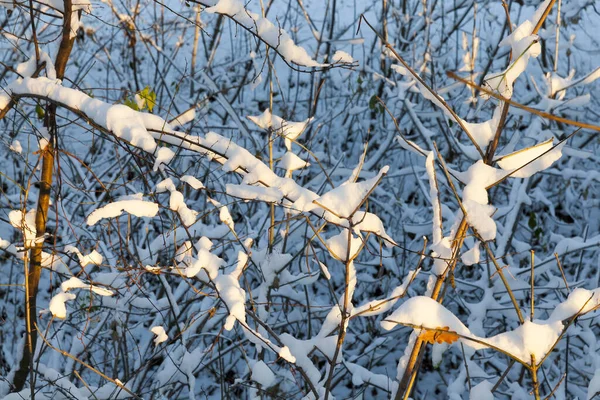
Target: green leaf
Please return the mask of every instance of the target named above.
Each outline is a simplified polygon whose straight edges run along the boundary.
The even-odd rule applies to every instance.
[[[140,110],[137,104],[134,100],[128,99],[126,99],[124,103],[127,106],[136,111],[140,111]]]
[[[534,229],[537,227],[537,223],[535,214],[532,212],[531,214],[530,212],[528,223],[529,228],[533,230]]]
[[[542,229],[538,227],[538,228],[535,229],[534,234],[535,238],[539,240],[541,239],[543,233]]]
[[[152,112],[154,107],[156,104],[156,93],[149,88],[149,86],[146,86],[142,91],[137,94],[140,96],[144,101],[145,99],[145,106],[148,110],[148,111]]]
[[[35,109],[37,116],[40,120],[44,119],[45,113],[43,108],[38,104],[37,104]]]
[[[369,101],[369,108],[372,110],[374,110],[377,104],[377,97],[376,95],[372,95]]]

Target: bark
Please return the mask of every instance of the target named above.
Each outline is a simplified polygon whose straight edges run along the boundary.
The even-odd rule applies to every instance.
[[[21,359],[13,381],[15,391],[22,391],[28,376],[30,376],[31,398],[34,399],[34,356],[38,338],[37,325],[37,296],[42,267],[43,241],[37,241],[30,250],[30,264],[26,271],[26,316],[27,340],[25,341]],[[50,134],[50,141],[42,153],[43,158],[36,217],[35,221],[37,238],[43,237],[46,231],[54,170],[55,148],[57,130],[56,117],[56,105],[50,103],[46,109],[45,124]],[[63,79],[74,41],[75,35],[71,35],[71,22],[72,4],[71,0],[64,0],[64,8],[62,37],[55,62],[56,75],[58,79]]]

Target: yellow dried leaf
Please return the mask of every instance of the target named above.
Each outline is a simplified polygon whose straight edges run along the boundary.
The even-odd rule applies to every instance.
[[[420,338],[425,342],[432,344],[437,343],[439,344],[444,343],[451,344],[457,341],[460,337],[457,333],[450,331],[448,326],[439,328],[431,329],[423,328],[423,332],[420,334]]]

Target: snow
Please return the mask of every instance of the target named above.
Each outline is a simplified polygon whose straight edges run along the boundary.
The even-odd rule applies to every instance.
[[[170,192],[169,203],[169,208],[173,211],[177,212],[184,226],[188,227],[193,225],[196,221],[198,213],[187,206],[183,195],[180,191],[176,190],[176,185],[172,178],[166,178],[158,183],[155,189],[156,193],[162,193],[168,191]],[[186,181],[190,182],[194,185],[202,185],[202,183],[194,178],[188,176],[181,179],[186,178]]]
[[[399,323],[404,323],[431,328],[449,327],[451,331],[456,332],[461,335],[467,336],[471,333],[466,326],[451,312],[434,300],[428,297],[422,296],[417,296],[407,300],[397,309],[380,323],[385,330],[391,330]]]
[[[307,67],[323,67],[327,64],[322,64],[317,62],[310,57],[305,49],[296,45],[285,30],[278,28],[269,20],[249,11],[244,8],[244,3],[240,0],[219,0],[214,6],[206,8],[205,12],[227,15],[239,24],[260,37],[266,43],[277,51],[287,62]]]
[[[76,295],[68,291],[72,289],[87,289],[101,296],[109,297],[114,295],[113,291],[94,285],[86,283],[76,277],[72,277],[61,283],[59,292],[52,297],[49,303],[49,310],[52,314],[54,316],[60,319],[65,319],[67,314],[66,305],[66,301],[75,300]]]
[[[116,135],[128,141],[133,145],[149,152],[154,150],[156,146],[155,140],[149,136],[145,128],[143,120],[139,112],[133,110],[129,107],[124,105],[112,105],[106,109],[105,114],[96,113],[97,118],[92,118],[97,122],[105,119],[105,127]],[[88,115],[89,108],[82,107],[82,111]],[[162,157],[168,158],[169,152],[165,151]],[[80,100],[79,104],[85,104]]]
[[[124,212],[125,212],[138,217],[155,217],[159,209],[156,203],[143,200],[143,193],[137,193],[137,194],[125,197],[118,201],[109,204],[93,211],[87,218],[87,224],[93,226],[102,219],[118,217]]]
[[[169,131],[174,137],[164,136],[160,132],[153,133],[158,137],[163,137],[170,143],[192,148],[201,153],[222,164],[222,169],[227,172],[244,170],[243,174],[243,184],[254,184],[259,183],[266,186],[279,189],[287,200],[292,203],[288,210],[293,213],[309,212],[322,217],[331,222],[344,226],[345,222],[334,215],[325,211],[312,202],[320,196],[310,190],[297,184],[294,180],[277,176],[270,168],[259,160],[248,151],[231,140],[213,132],[208,132],[204,138],[184,134],[174,131]],[[198,143],[193,145],[190,143]]]
[[[85,283],[76,277],[72,277],[62,283],[60,287],[63,292],[67,292],[71,289],[77,288],[78,289],[88,289],[97,294],[103,296],[112,296],[115,294],[111,290],[105,289],[101,287]]]
[[[252,366],[252,372],[251,376],[254,381],[258,383],[264,388],[269,388],[274,384],[276,379],[275,375],[271,369],[267,365],[264,361],[260,360],[255,362]]]
[[[327,280],[330,280],[331,278],[331,274],[328,269],[328,268],[324,263],[318,262],[320,268],[323,274]]]
[[[79,0],[72,3],[72,9],[70,25],[70,32],[69,37],[72,39],[76,37],[79,29],[81,25],[79,18],[80,10],[86,13],[91,13],[92,9],[91,1],[87,0]],[[59,0],[43,0],[39,3],[47,5],[52,9],[59,11],[62,15],[64,12],[64,3]]]
[[[410,270],[400,286],[397,286],[388,297],[382,300],[373,300],[359,306],[353,308],[352,315],[359,315],[364,317],[378,315],[391,309],[397,302],[400,298],[404,296],[409,285],[416,277],[420,271],[420,269],[415,270]]]
[[[244,184],[226,184],[226,193],[231,196],[246,200],[255,200],[272,203],[279,203],[283,197],[283,193],[277,188],[262,187]]]
[[[463,190],[462,199],[462,203],[465,210],[468,223],[472,227],[478,232],[482,239],[486,241],[493,240],[496,236],[496,223],[491,217],[495,210],[494,206],[488,205],[488,195],[486,187],[503,177],[503,172],[487,165],[481,159],[474,164],[465,172],[460,174],[459,178],[466,184]]]
[[[363,385],[364,383],[368,383],[372,384],[377,387],[384,388],[392,388],[398,385],[398,383],[393,381],[393,380],[385,375],[380,374],[376,374],[361,366],[357,364],[346,362],[344,364],[352,374],[352,383],[357,386]]]
[[[215,285],[219,296],[227,306],[228,314],[224,326],[225,330],[229,331],[232,330],[235,322],[237,320],[245,324],[246,320],[245,305],[245,300],[246,294],[239,284],[238,278],[234,275],[220,275],[214,279]]]
[[[287,172],[286,176],[291,177],[291,172],[297,170],[302,169],[310,165],[307,161],[305,161],[292,152],[291,151],[287,151],[278,162],[278,167],[285,169]]]
[[[405,76],[409,74],[409,72],[406,68],[401,65],[397,64],[393,64],[392,66],[391,64],[391,69],[393,70],[397,73],[401,75]]]
[[[595,370],[593,377],[590,381],[587,392],[587,400],[590,400],[597,397],[596,393],[600,392],[600,368],[599,368]]]
[[[494,400],[494,396],[491,391],[494,385],[490,381],[484,380],[478,384],[471,389],[469,396],[469,400]]]
[[[513,331],[497,335],[488,339],[488,342],[512,354],[524,362],[531,362],[530,356],[534,355],[538,364],[552,348],[558,339],[562,331],[563,327],[562,323],[559,321],[552,323],[538,323],[527,320],[521,326]]]
[[[349,255],[349,260],[354,259],[362,247],[363,242],[360,238],[351,234],[349,239],[348,230],[344,229],[337,235],[335,235],[326,240],[327,247],[333,258],[346,262]],[[350,240],[350,251],[348,251],[348,243]]]
[[[89,394],[88,398],[92,398],[105,399],[110,398],[116,400],[121,400],[130,399],[132,396],[124,390],[121,389],[124,387],[131,391],[132,382],[130,381],[124,384],[118,379],[114,379],[114,383],[112,382],[108,382]]]
[[[466,252],[465,252],[461,255],[461,259],[464,264],[468,266],[473,265],[479,263],[480,257],[480,242],[476,241],[474,245]]]
[[[59,292],[58,294],[54,295],[50,301],[49,305],[49,309],[53,316],[60,319],[65,319],[67,314],[66,305],[66,301],[73,300],[76,298],[76,295],[71,293]]]
[[[427,173],[429,180],[430,190],[429,194],[433,212],[432,231],[433,243],[439,243],[442,239],[443,235],[442,226],[442,220],[441,205],[439,199],[438,185],[435,170],[434,157],[434,153],[432,151],[427,155],[425,164]]]
[[[90,264],[97,265],[101,265],[103,260],[102,255],[95,250],[88,254],[84,256],[76,247],[70,245],[66,245],[64,251],[67,253],[74,253],[77,255],[80,265],[84,267]]]
[[[463,201],[463,205],[469,225],[477,231],[477,232],[484,241],[489,241],[495,239],[497,232],[496,222],[491,217],[495,211],[495,207],[479,203],[470,199],[467,199]]]
[[[293,356],[291,352],[289,347],[285,346],[281,348],[279,352],[279,356],[283,359],[289,362],[294,363],[296,362],[296,357]]]
[[[254,123],[260,128],[264,130],[272,129],[282,136],[285,140],[285,145],[288,151],[290,151],[292,142],[296,140],[306,129],[308,125],[312,122],[313,118],[309,118],[303,121],[297,122],[288,121],[276,115],[271,114],[270,109],[266,109],[260,116],[248,116],[248,119]]]
[[[176,257],[176,261],[179,262],[179,266],[184,272],[185,276],[190,277],[198,276],[203,280],[216,279],[219,269],[223,264],[223,260],[210,252],[213,244],[209,239],[203,236],[198,241],[194,247],[188,240],[177,250]],[[194,250],[196,254],[194,257]]]
[[[26,7],[16,8],[6,28],[22,37],[2,32],[9,49],[3,55],[9,93],[26,92],[5,120],[4,195],[4,284],[13,302],[6,303],[9,320],[24,298],[18,292],[28,247],[45,240],[35,228],[39,152],[51,139],[33,109],[44,90],[59,99],[60,173],[54,181],[50,224],[42,258],[43,271],[39,302],[64,319],[75,308],[78,314],[49,337],[56,346],[82,359],[106,359],[105,339],[118,337],[126,348],[140,348],[114,370],[110,379],[130,376],[154,359],[153,381],[132,381],[131,387],[170,397],[218,396],[219,388],[205,373],[220,361],[234,379],[241,398],[267,396],[323,398],[339,333],[348,331],[334,370],[332,398],[393,396],[420,329],[379,332],[373,324],[398,307],[402,316],[424,324],[448,323],[487,345],[465,339],[464,361],[460,344],[442,359],[446,345],[427,352],[447,383],[438,385],[438,370],[420,371],[413,396],[458,399],[470,398],[492,399],[491,388],[507,365],[507,358],[489,349],[474,357],[475,348],[497,347],[526,364],[546,353],[558,333],[580,310],[591,313],[570,327],[572,368],[583,371],[580,381],[569,380],[569,392],[557,396],[582,398],[600,388],[593,308],[600,304],[596,286],[598,242],[597,140],[584,130],[569,140],[572,150],[561,146],[521,169],[517,169],[553,147],[548,139],[571,133],[566,125],[551,123],[511,106],[499,148],[504,155],[485,167],[462,133],[444,125],[445,116],[417,93],[441,107],[444,96],[479,147],[485,149],[495,134],[503,102],[470,99],[475,92],[444,77],[445,67],[461,68],[470,81],[479,82],[485,66],[495,73],[506,66],[508,49],[514,49],[509,80],[498,80],[520,103],[591,124],[598,86],[582,87],[600,77],[600,69],[589,62],[595,46],[584,27],[594,15],[576,2],[563,2],[557,71],[552,73],[556,9],[539,33],[547,45],[546,60],[534,60],[537,37],[530,30],[539,14],[529,2],[513,2],[511,17],[522,28],[495,50],[506,17],[500,3],[459,5],[441,1],[433,14],[416,9],[401,15],[388,10],[390,36],[405,47],[407,60],[437,90],[435,95],[413,80],[404,66],[392,65],[381,56],[381,43],[369,29],[355,30],[361,12],[381,31],[381,9],[366,2],[341,1],[334,14],[327,2],[264,2],[269,22],[260,15],[261,1],[203,0],[191,6],[174,2],[155,25],[160,5],[104,3],[74,48],[67,71],[72,80],[56,81],[52,64],[60,34],[59,13],[45,6],[62,0],[42,0],[37,3],[40,56],[48,65],[36,79]],[[37,391],[40,398],[61,396],[56,390],[78,397],[127,397],[113,381],[104,385],[99,377],[68,382],[76,363],[50,351],[39,356],[39,374],[54,383]],[[536,248],[536,314],[541,320],[519,324],[498,275],[490,276],[480,247],[488,243],[500,261],[519,303],[528,303],[529,248]],[[244,26],[284,50],[296,50],[279,39],[280,25],[316,64],[328,52],[327,63],[361,63],[361,70],[327,70],[306,74],[288,70],[272,48],[265,59],[265,44],[245,32]],[[435,140],[461,186],[456,187],[470,225],[484,238],[469,235],[454,255],[457,225],[464,217],[431,150]],[[131,67],[136,67],[142,85],[151,84],[158,95],[155,111],[173,120],[116,106],[135,91]],[[433,285],[452,260],[458,259],[456,289],[443,291],[451,318],[436,305],[410,299],[408,294],[430,296]],[[518,383],[514,369],[494,394],[501,397],[530,398],[530,378]],[[129,218],[119,196],[136,192],[148,218]],[[120,227],[110,222],[109,229],[89,228],[84,221],[90,212],[98,221],[125,213]],[[542,231],[537,248],[529,239],[526,216],[532,209]],[[8,367],[19,364],[13,333],[2,344]],[[103,41],[104,25],[134,33],[138,43],[128,46],[125,31]],[[369,109],[368,98],[376,91],[391,114]],[[275,243],[266,244],[271,205],[277,221]],[[265,162],[267,138],[273,138],[275,169]],[[566,290],[552,253],[558,251],[571,291]],[[91,318],[84,318],[88,295],[101,303]],[[561,377],[561,370],[544,367],[550,387]],[[235,26],[203,11],[210,10],[243,22]],[[143,50],[136,62],[123,58],[122,50]],[[393,170],[376,186],[379,168],[388,163]],[[561,344],[546,361],[546,366],[563,359]],[[189,69],[187,64],[197,45],[200,67]],[[487,192],[486,187],[512,173],[514,178]],[[197,11],[199,43],[190,41]],[[10,375],[0,386],[0,398],[7,394]],[[273,107],[265,110],[272,81]],[[109,125],[115,138],[100,134]],[[0,88],[0,104],[9,99]],[[93,292],[116,295],[100,299]],[[6,66],[30,59],[12,70]],[[182,337],[168,338],[166,329]],[[160,25],[171,29],[161,36]],[[255,115],[245,122],[238,116]]]
[[[373,233],[384,239],[387,247],[393,247],[396,243],[386,232],[382,222],[380,218],[376,215],[372,213],[361,211],[357,211],[353,216],[352,220],[354,232],[358,235],[362,232],[368,232]]]
[[[10,212],[8,216],[10,223],[13,227],[18,229],[22,231],[24,242],[24,248],[30,248],[34,246],[36,242],[37,234],[35,219],[36,217],[36,210],[32,209],[25,214],[19,210],[14,210]]]
[[[386,166],[374,177],[358,183],[345,183],[338,187],[333,189],[312,202],[340,218],[350,218],[356,210],[363,204],[367,197],[387,172],[389,168]]]
[[[169,124],[172,128],[181,127],[193,121],[196,117],[196,107],[192,107],[186,111],[169,121]]]
[[[21,143],[17,140],[14,140],[10,146],[9,147],[10,150],[18,154],[21,154],[23,150]]]
[[[39,147],[40,150],[44,150],[47,146],[49,144],[49,140],[43,137],[41,138],[40,138],[38,143]]]
[[[58,272],[62,274],[69,274],[70,272],[61,257],[56,254],[44,252],[42,252],[42,260],[41,264],[43,268],[47,268],[53,271]],[[22,255],[24,253],[19,253]]]
[[[461,119],[462,124],[463,124],[471,136],[475,141],[481,148],[485,148],[493,138],[495,134],[499,124],[501,117],[502,109],[502,105],[498,105],[495,109],[493,115],[491,119],[483,122],[477,123],[471,123]]]
[[[162,193],[167,191],[172,192],[176,190],[176,186],[175,181],[171,178],[166,178],[158,183],[155,188],[155,192],[158,193]]]
[[[164,342],[168,340],[168,336],[163,326],[154,326],[149,330],[157,336],[153,339],[155,346],[158,346],[159,344]]]
[[[483,338],[472,334],[470,330],[451,312],[431,298],[423,296],[418,296],[407,300],[380,324],[385,330],[390,330],[397,324],[409,324],[416,328],[421,327],[431,329],[436,329],[446,327],[464,337],[463,344],[477,350],[489,347],[495,348],[509,355],[516,360],[529,365],[533,354],[538,364],[553,347],[563,330],[562,322],[550,320],[532,322],[528,320],[514,330],[501,333],[488,338]]]
[[[32,76],[35,72],[37,68],[35,53],[26,61],[16,66],[16,72],[23,78],[28,78]],[[45,68],[47,77],[50,79],[55,80],[56,78],[56,73],[54,68],[54,64],[52,59],[45,51],[39,51],[39,59],[40,63],[46,62]]]
[[[501,168],[509,173],[511,177],[522,178],[527,178],[538,172],[548,168],[562,156],[562,149],[567,142],[563,142],[556,146],[553,145],[553,139],[549,140],[526,149],[520,150],[498,158],[497,163]]]
[[[592,291],[582,288],[575,288],[569,295],[565,301],[557,305],[552,312],[548,320],[551,321],[561,321],[569,319],[578,313],[584,314],[594,309],[600,305],[600,290],[597,289]]]
[[[483,205],[488,204],[488,195],[486,187],[500,179],[504,174],[499,170],[489,166],[480,160],[471,166],[466,172],[461,174],[458,178],[466,184],[463,190],[463,200],[471,200]]]
[[[581,82],[582,85],[590,84],[591,83],[598,79],[600,79],[600,67],[597,67],[597,68],[587,75]]]
[[[182,222],[185,226],[189,226],[193,225],[196,221],[197,216],[198,212],[189,208],[186,204],[182,193],[176,190],[172,190],[170,195],[169,206],[170,209],[178,213],[180,217]]]
[[[173,245],[176,245],[183,242],[188,236],[190,234],[196,237],[207,236],[214,239],[220,239],[230,232],[228,228],[222,224],[216,225],[204,225],[199,218],[192,226],[186,227],[179,226],[168,229],[157,235],[151,242],[149,247],[150,251],[154,254],[168,248]]]
[[[198,190],[205,188],[204,184],[198,179],[190,175],[185,175],[180,178],[181,181],[186,183],[192,187],[193,189]]]
[[[293,359],[295,364],[303,369],[310,380],[316,388],[322,387],[321,374],[318,368],[316,368],[309,355],[315,348],[319,350],[328,357],[332,357],[337,337],[335,335],[331,336],[327,336],[327,334],[322,327],[319,334],[312,338],[307,340],[300,340],[286,333],[280,335],[280,339],[285,345],[285,352],[281,352],[280,356],[286,360]]]
[[[532,34],[534,28],[534,24],[531,20],[526,20],[513,31],[511,35],[502,40],[499,45],[504,46],[511,47],[513,56],[513,61],[504,71],[497,73],[493,73],[485,77],[486,83],[493,89],[499,91],[500,94],[508,98],[512,97],[513,89],[513,85],[516,80],[525,70],[531,57],[537,57],[541,52],[541,46],[537,35]]]
[[[139,109],[143,109],[144,106],[146,102],[147,101],[143,98],[137,93],[134,96],[134,100],[136,105],[138,108]]]
[[[548,90],[548,97],[553,97],[558,92],[563,91],[557,99],[561,99],[565,97],[564,89],[569,87],[572,83],[573,78],[575,73],[575,69],[571,69],[569,76],[564,78],[560,76],[555,72],[546,74],[546,78]]]
[[[159,169],[164,170],[164,166],[168,164],[175,156],[175,152],[167,147],[158,148],[153,169],[153,171],[158,171]]]
[[[556,243],[553,253],[557,253],[560,254],[564,253],[568,250],[573,251],[585,248],[600,243],[600,235],[596,235],[593,237],[586,238],[586,240],[580,237],[574,236],[576,237],[565,238],[559,235],[555,235],[557,236],[552,237],[552,241]]]
[[[46,268],[63,274],[70,274],[70,272],[62,258],[57,254],[42,251],[41,260],[41,264],[42,268]],[[24,260],[27,254],[26,248],[20,246],[18,247],[5,240],[0,239],[0,248],[6,251],[6,253],[14,256],[20,260]],[[28,239],[26,236],[25,241],[32,244],[42,239],[41,238],[33,239]],[[30,236],[32,232],[27,229],[24,231]]]
[[[467,33],[463,31],[462,34],[463,65],[459,70],[465,72],[474,72],[474,67],[476,62],[479,49],[480,40],[479,37],[472,37],[472,49],[469,44]]]
[[[145,270],[151,273],[156,274],[160,273],[160,272],[162,268],[159,266],[145,265],[144,268]]]
[[[434,155],[433,151],[428,153],[426,158],[425,165],[429,183],[429,195],[433,210],[432,231],[432,242],[431,247],[434,260],[433,266],[431,272],[438,276],[444,274],[448,267],[447,259],[452,258],[452,253],[451,238],[443,236],[442,217],[442,210],[439,198],[439,186],[435,170]],[[432,288],[428,286],[428,292]]]
[[[355,61],[351,55],[346,52],[339,50],[337,51],[336,51],[332,57],[332,62],[335,63],[345,63],[350,64],[354,62]]]
[[[231,232],[235,233],[235,229],[233,219],[231,215],[227,206],[221,204],[221,203],[214,199],[208,198],[209,202],[219,209],[219,217],[220,221],[226,225],[230,230]]]
[[[44,77],[32,78],[18,78],[0,91],[0,109],[6,108],[12,96],[34,96],[45,97],[66,107],[80,112],[95,123],[111,132],[116,136],[127,141],[133,145],[151,153],[156,149],[156,143],[154,139],[148,132],[145,126],[144,113],[134,111],[130,107],[118,104],[114,105],[95,99],[80,91],[62,86],[61,81]]]

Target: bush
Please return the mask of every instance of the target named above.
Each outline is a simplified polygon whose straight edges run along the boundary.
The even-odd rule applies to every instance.
[[[598,44],[593,32],[600,18],[595,3],[546,0],[540,4],[406,0],[398,2],[243,2],[239,0],[201,0],[182,3],[65,1],[61,2],[1,2],[0,124],[2,132],[0,246],[3,250],[0,279],[1,334],[0,395],[6,398],[397,398],[595,398],[600,391],[600,366],[596,347],[600,237],[598,141]]]

